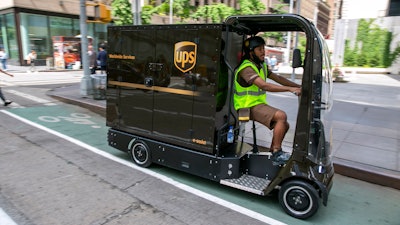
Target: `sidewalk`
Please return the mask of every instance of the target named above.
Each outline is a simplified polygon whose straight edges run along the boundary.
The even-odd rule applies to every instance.
[[[370,74],[370,73],[361,74],[356,71],[345,75],[346,83],[334,83],[334,105],[332,110],[333,132],[333,158],[336,173],[373,183],[400,189],[400,116],[400,92],[400,75],[388,75],[381,73]],[[87,108],[103,116],[106,116],[106,100],[94,100],[92,96],[81,96],[80,91],[80,83],[74,85],[61,87],[48,92],[49,95],[64,102]],[[9,66],[10,73],[26,72],[25,67]],[[56,73],[43,67],[38,69],[42,72],[47,71]],[[288,71],[277,71],[283,73]]]

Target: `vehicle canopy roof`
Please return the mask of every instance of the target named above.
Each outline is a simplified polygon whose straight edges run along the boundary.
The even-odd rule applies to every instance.
[[[231,16],[226,19],[225,24],[230,27],[234,31],[238,33],[250,35],[255,35],[260,32],[264,32],[269,31],[269,32],[276,31],[276,32],[283,31],[285,32],[290,31],[300,31],[308,33],[315,28],[313,24],[302,16],[294,14],[269,14],[267,15],[263,14],[258,15],[249,15]]]

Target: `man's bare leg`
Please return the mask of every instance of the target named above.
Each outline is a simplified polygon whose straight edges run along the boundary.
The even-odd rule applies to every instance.
[[[284,164],[289,160],[290,156],[290,154],[282,151],[282,143],[285,136],[289,128],[289,123],[287,122],[287,118],[286,113],[280,110],[275,113],[273,120],[275,121],[275,125],[273,131],[273,136],[271,146],[272,158],[272,162],[275,166]]]
[[[289,128],[289,124],[287,121],[287,117],[286,113],[280,110],[276,112],[273,118],[274,122],[275,120],[276,122],[275,126],[273,130],[273,134],[271,146],[271,151],[275,151],[273,152],[280,150],[282,145],[283,140]]]

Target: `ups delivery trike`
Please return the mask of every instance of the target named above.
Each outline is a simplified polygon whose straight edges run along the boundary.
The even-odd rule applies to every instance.
[[[278,189],[279,201],[285,212],[294,217],[304,219],[314,215],[317,211],[321,202],[327,206],[328,195],[331,188],[334,172],[331,156],[331,129],[326,117],[331,108],[332,81],[329,51],[322,36],[311,22],[301,16],[293,14],[271,15],[230,16],[221,24],[193,24],[110,26],[108,32],[107,107],[108,142],[110,146],[130,154],[134,163],[142,167],[147,167],[154,163],[212,180],[224,185],[264,196]],[[267,151],[260,151],[256,142],[256,132],[253,128],[253,143],[246,143],[243,138],[242,130],[246,127],[237,112],[233,108],[233,89],[234,71],[241,59],[243,40],[254,35],[263,36],[270,32],[298,32],[305,40],[305,50],[293,49],[291,67],[302,69],[301,83],[303,92],[299,97],[296,124],[294,131],[291,158],[284,165],[274,166],[271,161],[271,154]],[[233,134],[233,138],[227,138],[228,134]]]

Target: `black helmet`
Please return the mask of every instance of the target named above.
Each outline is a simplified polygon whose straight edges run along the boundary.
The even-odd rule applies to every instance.
[[[243,49],[244,48],[245,53],[248,53],[253,50],[257,47],[261,45],[265,45],[265,42],[263,38],[258,36],[254,36],[245,40],[243,44],[244,45]]]

